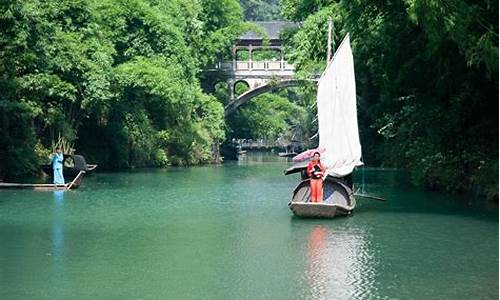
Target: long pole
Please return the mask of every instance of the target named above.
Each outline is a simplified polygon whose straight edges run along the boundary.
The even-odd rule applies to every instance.
[[[332,35],[333,23],[331,18],[329,18],[328,21],[328,32],[327,49],[327,64],[330,62],[331,58],[331,51]]]
[[[73,181],[71,182],[67,188],[67,190],[70,190],[77,181],[78,180],[80,180],[80,177],[84,175],[82,174],[85,174],[85,171],[80,171]]]

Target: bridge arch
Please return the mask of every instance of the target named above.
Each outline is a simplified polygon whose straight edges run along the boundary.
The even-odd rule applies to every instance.
[[[315,81],[317,80],[289,79],[288,80],[272,81],[265,84],[249,90],[246,92],[240,95],[232,101],[228,103],[225,107],[225,116],[229,115],[236,111],[238,107],[258,96],[267,92],[273,91],[289,87],[299,86],[301,84],[305,82]]]
[[[250,84],[247,80],[243,79],[239,79],[235,81],[232,87],[234,91],[235,95],[238,94],[238,86],[241,84],[246,86],[247,88],[245,92],[249,90],[251,89],[251,85]],[[244,92],[243,93],[240,94],[243,94]]]

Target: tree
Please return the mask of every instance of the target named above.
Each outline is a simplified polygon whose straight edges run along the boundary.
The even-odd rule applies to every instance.
[[[245,20],[252,21],[267,21],[280,20],[281,16],[279,2],[278,0],[270,0],[266,1],[262,0],[240,0],[240,3],[244,11]]]

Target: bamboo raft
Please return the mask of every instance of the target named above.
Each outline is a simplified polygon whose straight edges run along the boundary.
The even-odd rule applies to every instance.
[[[6,183],[0,182],[0,189],[29,189],[41,191],[50,191],[65,190],[69,190],[78,188],[85,173],[85,171],[80,171],[76,177],[70,183],[64,184],[33,184],[11,183]]]

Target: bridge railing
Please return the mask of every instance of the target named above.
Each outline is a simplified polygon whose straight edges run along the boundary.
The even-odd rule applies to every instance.
[[[216,64],[216,69],[231,70],[240,70],[249,71],[253,70],[264,71],[277,71],[281,70],[292,71],[294,70],[294,66],[286,61],[236,61],[232,62],[225,62]]]
[[[273,61],[269,61],[271,62],[267,62],[267,69],[272,70],[281,70],[282,68],[282,64],[281,62]],[[284,62],[283,64],[285,64]]]

